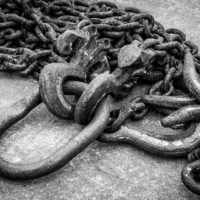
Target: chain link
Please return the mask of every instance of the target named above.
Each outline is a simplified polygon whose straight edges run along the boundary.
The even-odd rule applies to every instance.
[[[200,81],[199,77],[200,67],[200,56],[197,45],[186,39],[186,35],[180,30],[173,28],[165,29],[152,15],[134,7],[128,7],[120,10],[114,3],[107,1],[101,1],[89,3],[82,0],[73,0],[69,1],[59,0],[44,1],[40,0],[9,0],[0,2],[0,71],[15,72],[22,76],[32,76],[38,80],[39,78],[40,91],[8,108],[1,130],[2,132],[23,117],[42,101],[46,104],[50,111],[59,117],[74,118],[78,123],[88,124],[95,114],[95,122],[90,123],[88,130],[98,121],[96,111],[100,104],[105,106],[100,109],[108,112],[105,97],[109,95],[116,99],[126,99],[135,85],[145,82],[151,85],[147,95],[132,99],[110,111],[110,119],[106,121],[101,119],[101,133],[107,124],[106,131],[113,132],[118,130],[127,118],[138,120],[144,118],[151,108],[169,115],[161,120],[162,126],[173,127],[182,124],[187,124],[194,121],[199,121]],[[186,178],[189,167],[199,168],[200,164],[197,161],[194,165],[186,166],[183,171],[182,176],[183,182],[194,192],[200,194],[200,189],[190,175]],[[194,140],[196,132],[187,141],[183,141],[182,152],[187,153],[199,146],[199,138]],[[150,151],[148,146],[153,146],[158,151],[166,153],[161,143],[157,146],[148,137],[139,144]],[[28,171],[24,168],[16,177],[24,179],[37,177],[51,172],[58,168],[52,166],[52,170],[41,173],[36,173],[31,176],[27,175]],[[67,90],[79,97],[76,103],[70,104],[63,96]],[[13,172],[1,167],[4,163],[0,161],[0,169],[4,175],[11,176]],[[189,160],[199,159],[199,149],[189,155]],[[94,129],[95,135],[88,135],[87,144],[97,137],[100,133]],[[69,155],[60,166],[73,158],[77,154]],[[117,141],[109,136],[101,137],[108,141]],[[185,91],[181,91],[177,83],[181,82]],[[87,146],[73,148],[78,152]],[[13,108],[19,108],[19,113],[13,113]],[[130,138],[135,139],[132,134],[128,140],[125,136],[123,139],[130,142]],[[174,155],[181,155],[180,151],[174,150]],[[121,132],[116,132],[116,138],[121,136]],[[199,174],[198,170],[193,170],[194,174]],[[99,111],[102,116],[108,117]],[[79,140],[85,140],[80,136]],[[170,142],[169,147],[174,146]]]

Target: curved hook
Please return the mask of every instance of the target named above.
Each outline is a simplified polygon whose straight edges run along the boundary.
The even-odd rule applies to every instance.
[[[63,85],[65,81],[70,80],[84,80],[85,78],[85,73],[79,68],[74,67],[67,63],[51,63],[43,68],[41,72],[39,81],[40,93],[43,101],[51,112],[58,117],[67,119],[72,118],[74,111],[74,105],[70,104],[64,96],[63,89]]]
[[[188,189],[197,194],[200,195],[200,188],[199,175],[198,175],[198,179],[194,176],[196,175],[200,173],[200,160],[196,160],[198,161],[195,161],[184,166],[184,167],[181,174],[182,180],[184,184]]]

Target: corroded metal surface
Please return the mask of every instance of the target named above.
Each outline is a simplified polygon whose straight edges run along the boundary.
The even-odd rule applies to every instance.
[[[96,141],[92,144],[76,158],[63,168],[55,173],[47,177],[42,179],[24,183],[7,181],[1,178],[1,196],[10,199],[35,199],[43,199],[47,198],[51,199],[55,199],[55,195],[58,199],[90,199],[95,197],[97,199],[129,199],[133,197],[137,199],[149,199],[149,194],[156,199],[180,198],[181,199],[199,199],[185,189],[180,180],[180,172],[186,160],[180,160],[166,159],[153,156],[134,147],[121,144],[114,145],[101,143]],[[16,163],[29,163],[43,159],[65,144],[75,135],[80,131],[83,127],[71,121],[60,120],[49,113],[43,104],[34,110],[24,119],[12,127],[1,136],[1,156],[7,160]],[[18,78],[1,74],[2,94],[7,93],[7,98],[2,99],[2,107],[12,103],[10,99],[14,94],[16,101],[26,94],[29,88],[36,88],[36,82],[28,80],[22,80]],[[155,123],[159,116],[151,118],[147,117],[142,123],[145,130],[145,124],[151,125],[153,131],[160,130],[164,134],[166,130],[157,123]],[[140,123],[134,125],[141,127]],[[141,189],[146,191],[141,193]],[[7,92],[8,87],[10,92]]]
[[[95,142],[91,146],[93,147],[88,149],[79,156],[67,166],[59,172],[44,179],[30,183],[12,183],[4,181],[2,185],[2,196],[9,199],[16,198],[20,199],[24,198],[49,199],[55,199],[56,196],[61,199],[90,199],[94,198],[99,199],[129,199],[134,198],[149,199],[150,195],[152,199],[195,199],[195,196],[185,190],[176,171],[180,171],[183,161],[177,161],[155,158],[131,147],[127,147],[122,145],[118,146],[109,146]],[[70,121],[67,126],[65,121],[59,121],[48,113],[44,107],[42,106],[35,110],[25,119],[16,125],[3,135],[1,143],[2,155],[5,159],[9,159],[14,162],[31,162],[35,159],[39,159],[46,156],[54,150],[65,143],[70,134],[75,134],[82,128]],[[16,88],[12,94],[19,96],[18,91],[20,90],[23,94],[23,87],[15,86],[11,86],[11,88]],[[179,6],[174,2],[164,2],[161,6],[161,11],[167,5]],[[14,135],[15,129],[19,127],[18,134]],[[147,120],[143,125],[144,128],[146,123],[150,123],[152,120]],[[138,3],[145,8],[145,3],[142,2]],[[148,6],[155,5],[151,0]],[[70,131],[67,133],[63,133],[66,128]],[[6,134],[8,134],[8,138],[4,137]],[[163,130],[159,125],[159,130]],[[58,183],[59,187],[54,186]],[[8,96],[13,97],[10,93]],[[145,193],[140,191],[146,190]],[[46,119],[46,115],[50,116]],[[19,79],[18,81],[23,84]],[[184,5],[184,1],[181,5]]]

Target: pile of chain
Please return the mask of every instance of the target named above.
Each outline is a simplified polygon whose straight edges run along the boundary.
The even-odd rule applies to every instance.
[[[19,107],[19,113],[7,111],[6,117],[0,127],[0,132],[4,131],[27,114],[32,109],[43,101],[51,112],[57,116],[64,119],[74,118],[79,124],[89,124],[87,129],[82,131],[78,140],[85,144],[77,147],[77,142],[71,143],[62,152],[58,152],[51,159],[52,163],[43,161],[32,166],[19,166],[0,160],[0,173],[8,178],[25,179],[40,177],[52,172],[59,168],[74,157],[91,142],[98,137],[105,142],[125,141],[131,143],[151,152],[166,156],[182,156],[190,152],[188,159],[191,163],[185,166],[182,172],[182,179],[185,185],[195,193],[200,194],[200,155],[199,151],[200,141],[199,135],[195,131],[186,138],[182,139],[178,138],[174,143],[167,139],[164,145],[158,136],[151,136],[142,134],[124,133],[118,129],[129,116],[135,121],[144,118],[151,109],[166,115],[161,121],[162,126],[174,128],[190,127],[192,122],[199,121],[200,111],[200,80],[199,76],[200,70],[200,54],[198,54],[198,47],[192,42],[187,40],[183,32],[174,28],[166,29],[149,14],[136,8],[130,7],[119,9],[113,2],[103,1],[88,3],[82,0],[52,0],[48,1],[40,0],[0,0],[0,71],[16,72],[20,75],[25,76],[31,75],[39,79],[40,92],[13,105],[12,110]],[[108,109],[107,96],[111,95],[114,99],[123,99],[130,94],[135,85],[145,82],[149,84],[148,94],[132,99],[111,111]],[[77,101],[70,104],[64,97],[63,91],[66,94],[72,94],[80,97]],[[62,91],[57,89],[63,87]],[[176,141],[180,142],[178,147]],[[67,78],[69,82],[64,82]],[[103,130],[107,133],[102,134]]]

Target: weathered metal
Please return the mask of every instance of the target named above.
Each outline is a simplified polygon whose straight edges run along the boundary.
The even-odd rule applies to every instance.
[[[185,34],[180,30],[173,28],[166,29],[150,14],[133,7],[119,9],[115,4],[108,1],[100,1],[89,4],[82,0],[65,1],[61,0],[46,1],[26,0],[0,1],[0,71],[12,71],[24,76],[32,75],[39,80],[39,91],[34,92],[32,96],[26,97],[7,108],[0,109],[0,133],[4,132],[9,127],[24,117],[40,103],[44,102],[50,112],[60,118],[72,119],[81,124],[88,124],[80,134],[74,138],[63,148],[47,159],[31,165],[19,165],[6,162],[0,159],[0,174],[13,179],[27,179],[36,178],[51,173],[65,164],[73,158],[91,142],[98,137],[105,142],[128,142],[154,154],[173,157],[184,156],[189,153],[191,162],[199,158],[200,135],[195,128],[199,120],[200,82],[199,78],[200,66],[200,57],[197,46],[192,42],[187,40]],[[161,125],[183,130],[177,133],[162,135],[148,131],[137,130],[133,128],[128,128],[124,125],[129,117],[132,121],[141,120],[153,110],[168,115],[161,119]],[[200,195],[200,187],[195,177],[199,178],[199,160],[184,167],[182,174],[183,183],[192,191]],[[138,96],[132,95],[134,88],[144,82],[148,84],[148,88],[145,93]],[[113,99],[120,103],[114,106],[105,99]],[[73,102],[65,94],[75,95]]]

